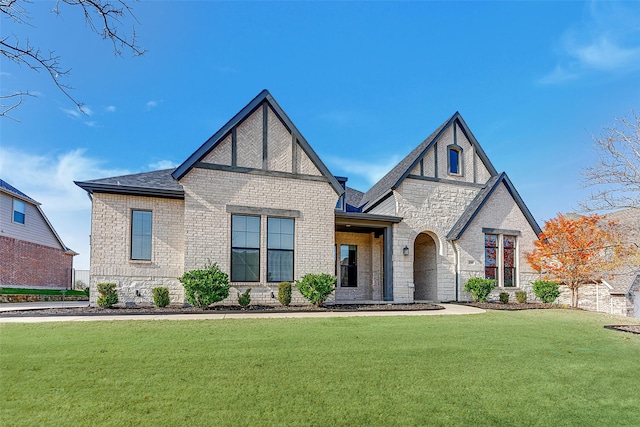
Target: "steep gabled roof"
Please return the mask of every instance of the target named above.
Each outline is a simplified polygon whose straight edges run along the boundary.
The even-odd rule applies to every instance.
[[[67,254],[74,255],[74,256],[79,254],[77,253],[66,246],[43,211],[40,203],[28,196],[24,193],[6,182],[0,178],[0,190],[10,195],[20,199],[34,205],[37,210],[40,214],[54,236],[63,249]]]
[[[357,208],[361,206],[361,200],[364,194],[364,193],[360,191],[347,186],[345,189],[345,202],[352,207]]]
[[[74,181],[76,185],[82,188],[89,193],[98,192],[103,192],[115,194],[122,194],[143,196],[173,198],[184,198],[184,192],[182,187],[172,176],[173,169],[162,170],[107,178],[87,181]]]
[[[489,199],[497,187],[503,183],[509,192],[534,231],[536,235],[540,234],[541,230],[535,219],[516,190],[514,186],[504,171],[500,174],[490,178],[461,216],[447,235],[447,240],[455,240],[459,239]]]
[[[269,92],[265,89],[213,135],[201,146],[184,162],[176,168],[172,175],[178,181],[187,174],[193,167],[219,144],[220,144],[230,131],[251,115],[263,102],[267,102],[272,109],[290,132],[296,137],[300,146],[317,168],[329,182],[338,194],[342,194],[344,190],[340,184],[326,166],[321,160],[304,137]]]
[[[469,141],[475,148],[476,152],[483,162],[492,176],[497,175],[497,172],[474,136],[466,124],[459,112],[456,112],[413,150],[369,190],[364,195],[361,202],[365,211],[377,201],[382,198],[391,191],[396,189],[415,167],[447,129],[457,123]]]

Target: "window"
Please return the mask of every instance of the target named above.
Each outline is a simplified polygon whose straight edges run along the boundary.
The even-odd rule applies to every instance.
[[[269,217],[267,221],[267,281],[272,282],[293,281],[294,251],[294,220],[285,218],[273,218]]]
[[[485,278],[496,280],[496,286],[501,287],[516,287],[516,236],[511,235],[485,234],[485,242],[484,246],[485,258]]]
[[[448,169],[450,175],[462,175],[462,167],[461,163],[462,157],[462,148],[458,146],[454,145],[450,145],[448,148]]]
[[[260,235],[260,217],[250,216],[232,215],[232,236],[231,282],[259,282]]]
[[[26,207],[25,203],[19,200],[15,199],[13,199],[13,222],[21,224],[25,224],[25,211]]]
[[[357,246],[353,245],[340,245],[340,281],[341,287],[357,287]]]
[[[132,216],[131,239],[131,260],[151,260],[152,234],[152,211],[132,210]]]

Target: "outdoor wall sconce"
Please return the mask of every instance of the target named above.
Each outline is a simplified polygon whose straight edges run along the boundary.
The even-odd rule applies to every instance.
[[[405,246],[402,251],[404,256],[408,256],[409,254],[409,250],[408,246],[405,245]]]

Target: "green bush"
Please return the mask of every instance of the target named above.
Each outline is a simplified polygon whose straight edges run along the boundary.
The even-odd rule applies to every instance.
[[[101,307],[106,308],[111,308],[114,304],[118,303],[118,297],[115,283],[98,283],[97,286],[99,296],[97,300],[97,304]]]
[[[280,303],[284,306],[288,306],[291,302],[292,294],[292,286],[290,282],[281,282],[278,287],[278,299]]]
[[[300,292],[308,301],[317,306],[322,305],[335,289],[336,277],[325,273],[320,274],[308,274],[302,277],[303,278],[295,283]]]
[[[517,302],[523,304],[527,302],[527,295],[526,291],[521,290],[515,292],[515,295]]]
[[[169,291],[166,287],[157,287],[152,289],[154,304],[158,307],[164,307],[168,306],[170,302]]]
[[[89,287],[85,287],[84,290],[85,295],[88,297],[90,296],[90,289]]]
[[[464,289],[472,294],[473,300],[477,302],[487,302],[487,297],[494,288],[495,280],[491,279],[487,279],[479,277],[472,277],[466,282]]]
[[[238,293],[238,302],[241,307],[245,308],[250,305],[251,300],[250,295],[251,288],[248,288],[243,294]]]
[[[533,284],[533,289],[535,294],[542,302],[547,303],[552,303],[557,299],[560,294],[559,288],[559,284],[555,282],[549,281],[534,281]]]
[[[507,292],[501,292],[499,295],[499,299],[501,303],[505,304],[509,302],[509,293]]]
[[[211,264],[210,262],[206,264],[204,269],[198,269],[185,272],[178,280],[184,285],[186,300],[191,304],[203,309],[216,302],[221,301],[228,297],[230,287],[227,273],[222,272],[217,264]]]

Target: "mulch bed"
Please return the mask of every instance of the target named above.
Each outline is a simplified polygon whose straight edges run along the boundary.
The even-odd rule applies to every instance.
[[[572,308],[565,305],[538,302],[532,303],[512,303],[490,302],[471,302],[466,304],[467,305],[484,309],[497,310],[519,310],[542,309],[570,309]]]
[[[416,303],[414,304],[347,304],[327,305],[322,307],[308,306],[266,306],[252,305],[245,309],[238,306],[213,306],[205,310],[195,307],[172,306],[161,308],[152,306],[116,307],[108,309],[97,307],[67,308],[43,309],[15,311],[0,312],[1,317],[62,316],[72,316],[147,315],[180,314],[225,313],[252,312],[259,313],[314,312],[343,312],[366,311],[404,311],[427,310],[440,310],[445,308],[439,305],[424,303]]]
[[[640,325],[605,325],[604,328],[607,329],[614,330],[631,333],[640,335]]]

